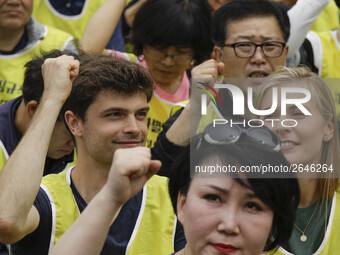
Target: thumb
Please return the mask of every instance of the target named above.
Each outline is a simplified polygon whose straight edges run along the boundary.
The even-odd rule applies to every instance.
[[[149,170],[147,174],[146,173],[147,178],[149,178],[153,175],[158,172],[161,167],[162,164],[161,161],[157,160],[152,160],[150,161]]]
[[[218,76],[219,76],[223,75],[224,67],[225,67],[223,62],[219,62],[218,64],[217,62]]]

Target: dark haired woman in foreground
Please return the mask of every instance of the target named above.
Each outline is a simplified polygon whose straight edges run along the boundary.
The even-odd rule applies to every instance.
[[[263,178],[266,176],[259,173],[250,174],[239,172],[255,166],[289,166],[282,154],[276,151],[280,147],[277,137],[265,128],[254,128],[246,129],[235,127],[215,127],[211,125],[206,128],[202,138],[195,140],[191,142],[191,149],[188,147],[175,164],[172,171],[169,184],[169,190],[174,209],[180,221],[183,225],[187,243],[186,247],[177,254],[246,254],[257,255],[264,251],[268,251],[285,242],[289,239],[292,230],[295,217],[295,213],[299,200],[299,189],[297,181],[291,173],[284,176],[289,178]],[[199,173],[199,169],[203,170],[216,165],[226,166],[237,171],[230,174],[222,173]]]

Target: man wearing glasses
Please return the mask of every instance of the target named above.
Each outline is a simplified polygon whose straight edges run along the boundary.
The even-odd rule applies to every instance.
[[[288,50],[286,43],[290,34],[290,26],[289,19],[285,11],[277,4],[273,2],[262,0],[251,1],[243,0],[232,1],[218,9],[213,18],[211,26],[211,35],[215,45],[212,54],[212,59],[206,61],[192,70],[192,75],[193,81],[207,81],[223,77],[224,79],[235,78],[246,78],[237,85],[241,88],[246,98],[246,91],[248,86],[255,86],[259,84],[273,71],[278,67],[286,65],[286,58]],[[195,106],[200,107],[201,102],[201,98],[194,95],[198,94],[196,89],[192,87],[191,100],[191,105],[186,107],[185,110],[176,112],[165,124],[163,128],[163,132],[158,137],[159,144],[165,143],[167,146],[169,141],[174,144],[184,146],[189,143],[190,135],[190,108]],[[229,118],[243,119],[243,116],[237,116],[233,115],[232,97],[221,89],[218,93],[220,95],[222,104],[218,103],[216,105],[211,104],[207,107],[208,111],[203,122],[201,120],[202,128],[210,123],[212,119],[217,118],[231,119]],[[168,153],[170,161],[171,156]],[[181,132],[178,131],[180,127]],[[166,175],[166,173],[160,173]]]

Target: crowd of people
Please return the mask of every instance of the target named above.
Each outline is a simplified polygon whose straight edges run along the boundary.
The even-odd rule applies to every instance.
[[[234,254],[250,255],[271,254],[280,255],[337,254],[339,249],[340,193],[339,189],[340,167],[339,129],[340,113],[340,86],[337,81],[340,76],[340,35],[339,14],[340,0],[84,0],[70,1],[42,0],[0,0],[0,255],[129,254],[179,255]]]

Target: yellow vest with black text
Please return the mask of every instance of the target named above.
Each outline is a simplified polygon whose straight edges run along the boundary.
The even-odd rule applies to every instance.
[[[54,49],[63,50],[67,43],[73,40],[73,37],[68,34],[64,32],[51,27],[44,26],[44,36],[34,44],[29,47],[22,50],[15,54],[9,55],[0,55],[0,105],[10,100],[22,95],[22,87],[24,76],[25,71],[24,66],[27,62],[31,60],[33,55],[40,55],[42,50],[47,51]]]
[[[32,15],[37,21],[45,25],[51,26],[67,32],[75,37],[77,45],[81,37],[87,24],[93,15],[96,11],[106,0],[85,0],[83,8],[81,13],[77,15],[72,16],[64,15],[60,13],[50,4],[49,0],[33,0],[33,11]]]
[[[126,253],[131,255],[140,254],[157,255],[162,254],[170,254],[174,252],[173,241],[176,219],[167,190],[168,182],[168,178],[154,175],[143,188],[143,197],[142,204],[133,233],[128,243]],[[55,233],[51,233],[50,250],[54,246],[61,236],[79,216],[79,210],[75,201],[70,185],[71,182],[70,175],[73,168],[70,168],[58,174],[47,175],[43,178],[41,186],[49,197],[52,207],[52,228]]]
[[[162,131],[162,126],[166,121],[169,117],[169,114],[172,107],[175,103],[170,102],[160,98],[154,91],[151,99],[148,104],[150,108],[149,113],[148,111],[147,119],[148,133],[146,145],[147,147],[152,148],[157,139],[158,134]]]
[[[322,61],[321,70],[319,70],[319,74],[324,80],[328,86],[332,93],[335,103],[337,118],[340,122],[340,83],[339,85],[340,77],[340,49],[334,40],[329,31],[317,33],[321,41],[322,47]]]
[[[333,197],[331,210],[329,220],[324,238],[321,245],[318,249],[313,255],[335,255],[340,253],[340,241],[339,243],[340,237],[340,191],[338,190]],[[268,255],[294,255],[281,247],[275,252],[269,252]]]

